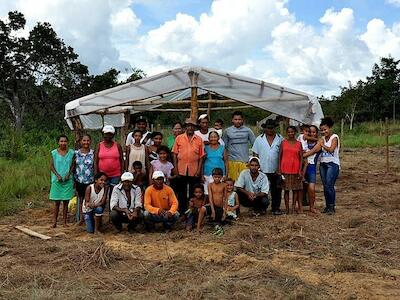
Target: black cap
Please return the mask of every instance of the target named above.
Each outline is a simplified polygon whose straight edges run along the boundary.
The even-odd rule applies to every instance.
[[[143,116],[141,115],[137,117],[135,121],[135,123],[142,122],[146,122],[147,124],[147,119]]]
[[[276,128],[278,125],[276,121],[271,119],[267,119],[264,124],[261,125],[262,128],[268,128],[273,129],[271,128]]]

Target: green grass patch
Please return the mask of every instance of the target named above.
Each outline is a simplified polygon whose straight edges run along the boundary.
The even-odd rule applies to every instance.
[[[373,147],[381,147],[386,145],[386,140],[385,136],[373,135],[363,133],[365,134],[352,135],[354,134],[345,134],[342,140],[342,147],[350,148]],[[400,134],[396,134],[398,135],[393,135],[389,136],[389,145],[393,146],[394,145],[400,145]]]

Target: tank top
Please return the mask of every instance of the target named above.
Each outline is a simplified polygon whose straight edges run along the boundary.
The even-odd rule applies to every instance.
[[[120,159],[119,161],[120,156],[116,141],[115,143],[114,141],[113,144],[111,148],[107,148],[104,144],[104,142],[101,142],[100,144],[98,156],[99,156],[99,171],[103,172],[109,177],[114,177],[121,176],[121,170]]]
[[[224,156],[224,146],[220,145],[216,150],[212,148],[208,145],[205,146],[206,158],[204,162],[204,175],[208,176],[212,175],[212,170],[215,168],[220,168],[224,171],[223,172],[225,176],[225,166],[223,158]]]
[[[302,147],[301,143],[297,140],[294,144],[290,144],[285,138],[281,145],[282,149],[281,172],[284,174],[298,174],[300,168],[301,162],[301,161],[298,154],[302,152]]]
[[[233,191],[228,197],[227,202],[228,206],[233,207],[235,206],[235,198],[236,192]]]
[[[89,203],[91,204],[95,204],[95,205],[101,202],[102,199],[104,194],[104,188],[102,188],[98,194],[96,193],[95,189],[94,184],[92,184],[88,187],[90,187],[90,194]],[[86,207],[86,201],[83,201],[82,206],[82,212],[85,213],[92,211],[92,208],[88,207]]]
[[[338,143],[336,148],[334,149],[333,153],[331,153],[327,151],[323,148],[322,149],[320,161],[322,163],[327,163],[332,162],[340,166],[339,152],[340,148],[340,143],[339,138],[337,134],[332,134],[328,141],[327,142],[324,136],[324,146],[329,147],[331,147],[333,139],[336,138],[337,138]]]
[[[146,170],[145,166],[146,166],[145,162],[146,152],[145,147],[147,147],[143,144],[142,144],[138,147],[133,144],[131,144],[130,147],[129,159],[129,163],[128,168],[129,172],[134,173],[134,170],[132,164],[136,161],[140,161],[142,164],[142,172],[146,174]]]

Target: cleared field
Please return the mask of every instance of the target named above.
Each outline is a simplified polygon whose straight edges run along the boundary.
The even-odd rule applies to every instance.
[[[185,232],[181,226],[169,233],[125,233],[114,235],[110,226],[104,236],[90,236],[80,227],[49,229],[51,214],[50,207],[25,210],[18,214],[0,219],[0,298],[9,299],[33,298],[40,299],[82,299],[174,298],[213,299],[229,298],[238,299],[267,299],[272,298],[297,299],[400,299],[400,158],[400,147],[391,147],[391,172],[385,175],[383,150],[379,148],[353,150],[342,153],[342,170],[337,186],[337,213],[333,216],[292,215],[276,217],[271,216],[252,218],[244,214],[234,225],[226,227],[224,236],[216,237],[209,230],[201,235]],[[25,225],[34,230],[52,236],[52,240],[44,241],[32,238],[14,229],[15,225]],[[318,205],[322,207],[322,190],[318,184]]]

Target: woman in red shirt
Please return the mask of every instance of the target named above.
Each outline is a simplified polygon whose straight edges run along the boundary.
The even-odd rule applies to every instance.
[[[280,148],[279,161],[279,168],[278,173],[282,175],[282,187],[284,190],[284,197],[285,201],[286,213],[289,214],[289,193],[291,190],[293,194],[292,213],[295,211],[301,213],[303,212],[302,203],[299,198],[299,192],[303,189],[302,178],[302,164],[303,154],[302,147],[300,142],[296,140],[295,136],[297,131],[296,127],[292,126],[288,126],[286,131],[287,137],[282,143]],[[296,209],[296,203],[298,203],[298,210]]]

